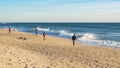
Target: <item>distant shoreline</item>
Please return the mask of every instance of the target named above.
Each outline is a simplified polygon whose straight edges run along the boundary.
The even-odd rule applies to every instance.
[[[41,23],[41,24],[45,23],[49,23],[53,24],[53,23],[57,24],[58,23],[58,24],[60,23],[64,23],[73,24],[71,23],[77,24],[75,23],[87,24],[87,23],[90,24],[101,24],[99,23],[110,24],[108,23],[112,24],[111,23],[115,24],[120,23],[120,22],[5,22],[0,22],[1,24],[14,23],[22,23],[20,24],[25,23],[30,23],[28,24],[33,23]]]

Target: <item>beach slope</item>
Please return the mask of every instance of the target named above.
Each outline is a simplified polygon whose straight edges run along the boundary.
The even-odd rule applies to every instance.
[[[116,48],[105,47],[97,46],[88,46],[82,45],[78,43],[77,42],[75,46],[72,45],[72,41],[69,39],[55,37],[49,36],[46,37],[46,41],[45,39],[44,41],[41,35],[37,36],[36,36],[33,34],[21,32],[12,31],[12,32],[10,35],[7,30],[0,29],[0,68],[119,68],[120,66],[120,49]],[[19,37],[25,38],[27,39],[22,39]]]

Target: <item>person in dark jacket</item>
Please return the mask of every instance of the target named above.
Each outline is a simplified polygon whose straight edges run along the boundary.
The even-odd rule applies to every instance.
[[[74,32],[74,35],[72,37],[73,45],[75,45],[76,36]]]
[[[43,32],[43,40],[45,40],[46,34],[47,33]]]

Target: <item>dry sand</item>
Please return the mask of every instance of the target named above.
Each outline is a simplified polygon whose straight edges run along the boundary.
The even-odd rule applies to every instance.
[[[26,33],[22,32],[17,32],[13,31],[10,35],[7,30],[0,29],[0,68],[120,68],[120,49],[116,48],[105,47],[95,46],[87,46],[76,43],[76,46],[73,46],[71,40],[62,38],[58,38],[49,36],[48,35],[45,41],[43,40],[42,36],[36,36],[33,34]],[[17,39],[20,37],[24,37],[28,40]]]

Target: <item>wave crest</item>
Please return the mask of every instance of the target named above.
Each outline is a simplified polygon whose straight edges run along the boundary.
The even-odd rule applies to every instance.
[[[69,31],[62,30],[58,32],[60,33],[59,36],[72,36],[74,34],[67,32]]]
[[[19,31],[19,30],[15,28],[11,28],[12,31]],[[10,28],[3,28],[7,30]]]
[[[95,40],[99,38],[94,34],[90,33],[85,33],[87,34],[83,34],[79,39],[80,40]]]
[[[97,35],[95,34],[85,33],[87,34],[83,34],[83,37],[82,35],[79,39],[78,37],[78,42],[80,42],[82,44],[95,45],[95,46],[97,45],[100,46],[98,45],[105,46],[116,47],[120,47],[120,42],[113,41],[107,40],[105,40],[99,39]]]
[[[50,29],[48,28],[43,28],[37,27],[38,30],[43,31],[50,31]]]

